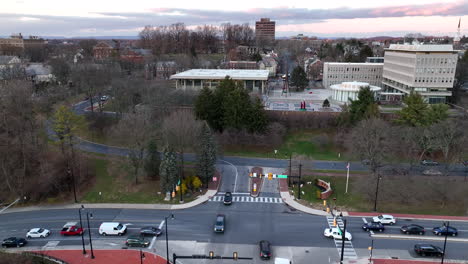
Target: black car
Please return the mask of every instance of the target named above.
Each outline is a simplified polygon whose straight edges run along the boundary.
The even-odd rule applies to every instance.
[[[225,224],[226,220],[224,215],[220,214],[218,216],[217,214],[216,221],[214,227],[214,232],[220,233],[224,233],[225,229]]]
[[[416,244],[414,247],[414,252],[415,250],[416,254],[423,256],[438,256],[440,257],[444,255],[444,254],[443,250],[439,247],[429,244]]]
[[[24,238],[10,237],[11,238],[4,239],[2,243],[2,247],[19,247],[23,246],[27,244],[27,242]]]
[[[405,234],[416,234],[423,235],[425,234],[425,230],[422,226],[414,224],[409,224],[411,225],[406,225],[401,227],[400,231]]]
[[[158,236],[162,234],[162,230],[156,227],[150,226],[145,226],[147,227],[142,227],[140,231],[140,234],[144,236],[146,235],[153,236]]]
[[[266,260],[271,258],[271,245],[269,241],[263,240],[259,242],[260,256],[261,259]]]
[[[148,247],[150,244],[150,242],[146,240],[145,239],[144,237],[140,236],[129,236],[126,241],[125,244],[130,247]]]
[[[442,227],[437,227],[433,228],[433,233],[440,236],[441,235],[457,236],[458,234],[458,230],[455,228],[449,226],[448,228],[445,226],[440,226]]]
[[[384,225],[378,222],[367,222],[361,227],[366,231],[370,231],[368,230],[383,232],[385,229]]]
[[[230,192],[226,192],[224,196],[223,202],[225,205],[229,205],[232,204],[232,193]]]

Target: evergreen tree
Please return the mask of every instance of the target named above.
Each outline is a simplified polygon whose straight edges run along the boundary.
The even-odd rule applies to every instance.
[[[161,162],[161,159],[160,154],[157,149],[157,145],[156,141],[153,139],[149,141],[147,148],[147,156],[146,156],[144,168],[146,172],[147,176],[155,180],[159,180],[159,170]]]
[[[440,121],[447,119],[448,115],[448,106],[442,104],[430,105],[424,101],[423,97],[419,93],[411,92],[410,95],[404,98],[405,107],[401,110],[397,112],[398,117],[395,121],[396,123],[415,127],[420,126],[429,126]]]
[[[362,47],[359,53],[360,61],[361,62],[365,62],[367,57],[373,57],[373,52],[371,48],[367,45],[366,45]]]
[[[323,108],[330,107],[330,103],[328,99],[325,99],[322,105]]]
[[[176,184],[177,176],[177,158],[176,154],[170,146],[166,146],[163,153],[163,157],[160,166],[159,175],[160,173],[160,187],[163,192],[171,192],[174,188]]]
[[[250,98],[247,92],[244,88],[238,87],[231,91],[230,91],[224,102],[223,108],[224,115],[224,127],[228,127],[237,129],[241,129],[246,128],[249,116],[249,110],[251,109],[251,105]]]
[[[211,120],[209,123],[212,128],[218,131],[222,132],[226,126],[225,123],[225,110],[226,102],[232,91],[236,89],[237,85],[236,82],[227,76],[223,81],[222,80],[217,87],[214,93],[214,97],[212,101],[212,105],[210,113],[212,113]]]
[[[213,121],[212,119],[213,117],[212,110],[214,106],[213,104],[214,96],[213,92],[207,87],[203,87],[198,96],[195,102],[195,114],[197,118],[198,119],[202,120],[206,120],[211,126]]]
[[[207,123],[204,123],[201,128],[198,136],[199,138],[199,145],[197,149],[197,165],[196,163],[197,174],[202,180],[204,182],[207,184],[214,175],[215,171],[215,166],[217,158],[216,147],[215,141],[212,133]]]
[[[349,107],[349,114],[350,120],[349,120],[351,124],[355,124],[361,120],[379,116],[378,106],[375,100],[373,92],[371,91],[369,87],[364,87],[366,88],[361,88],[358,94],[358,100],[351,100],[351,103]]]
[[[254,133],[255,132],[260,133],[264,133],[268,124],[268,118],[264,109],[264,107],[261,100],[257,97],[254,102],[250,109],[251,109],[248,117],[246,126],[247,126],[250,133]]]
[[[296,87],[296,90],[303,89],[308,86],[308,81],[307,76],[304,70],[301,66],[298,66],[294,68],[292,73],[291,76],[291,84]]]

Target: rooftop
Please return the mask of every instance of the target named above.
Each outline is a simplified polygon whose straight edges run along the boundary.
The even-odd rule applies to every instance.
[[[440,51],[449,52],[454,52],[453,47],[451,44],[447,45],[434,45],[414,44],[416,45],[408,44],[391,44],[389,48],[385,50],[402,50],[409,51],[434,52],[442,52]]]
[[[227,76],[235,80],[268,80],[269,70],[254,70],[232,69],[193,69],[175,74],[170,77],[170,79],[223,79]]]
[[[370,66],[368,65],[375,66],[382,66],[385,64],[383,63],[367,63],[363,62],[358,63],[344,62],[326,62],[323,64],[336,65],[340,65],[357,66]]]

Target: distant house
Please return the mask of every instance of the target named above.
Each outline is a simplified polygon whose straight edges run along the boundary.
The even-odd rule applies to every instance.
[[[21,59],[16,56],[0,56],[0,80],[13,79],[18,79],[24,77],[24,69],[21,64]]]
[[[113,40],[109,42],[105,41],[102,41],[97,44],[93,47],[93,54],[94,58],[99,60],[106,59],[107,59],[113,56],[117,56],[119,54],[120,46],[119,42],[115,40]]]
[[[222,66],[222,68],[227,69],[258,69],[258,65],[257,62],[253,61],[227,61],[229,62],[225,62]]]
[[[323,76],[323,62],[316,57],[314,57],[316,56],[305,59],[304,64],[304,71],[306,72],[308,80],[314,80],[319,81],[317,80],[322,80]]]
[[[169,79],[170,76],[176,73],[178,69],[178,64],[174,61],[159,61],[155,63],[149,63],[145,65],[145,75],[147,80],[156,78],[165,79]]]
[[[258,62],[258,69],[264,70],[268,70],[269,72],[269,76],[271,77],[276,75],[278,68],[278,63],[274,57],[270,56],[264,56],[261,61]]]
[[[46,82],[50,82],[54,80],[54,76],[51,73],[51,67],[47,65],[45,65],[41,63],[31,63],[27,65],[25,69],[27,77],[36,83]]]

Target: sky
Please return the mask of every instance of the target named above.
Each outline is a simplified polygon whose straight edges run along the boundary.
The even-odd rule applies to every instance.
[[[307,36],[334,37],[403,36],[408,33],[419,33],[438,36],[455,36],[459,20],[461,17],[461,35],[468,35],[468,0],[356,0],[352,1],[338,0],[315,1],[283,0],[237,0],[233,1],[177,0],[164,1],[160,0],[81,0],[77,1],[65,0],[0,0],[0,36],[8,36],[14,33],[21,33],[25,36],[29,35],[74,37],[83,36],[137,36],[144,26],[149,25],[153,26],[168,25],[178,22],[184,23],[191,28],[203,24],[218,25],[225,23],[249,23],[252,27],[260,17],[268,17],[276,22],[276,37],[294,36],[301,33]]]

